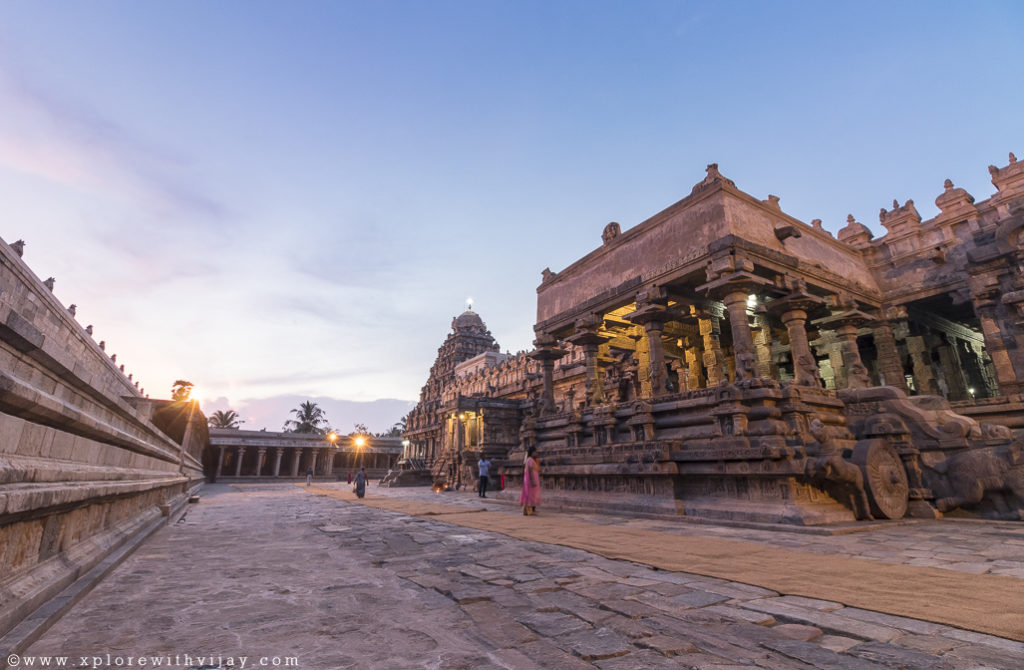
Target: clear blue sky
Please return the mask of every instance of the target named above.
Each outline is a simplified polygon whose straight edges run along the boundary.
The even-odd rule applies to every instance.
[[[912,197],[926,218],[947,177],[982,200],[993,192],[986,165],[1005,165],[1009,150],[1024,155],[1023,78],[1024,2],[386,2],[2,2],[0,9],[0,237],[27,240],[26,260],[40,277],[55,276],[57,297],[72,303],[153,396],[165,396],[176,377],[194,380],[215,409],[285,395],[368,401],[381,398],[415,399],[438,347],[468,295],[504,349],[529,349],[540,271],[563,267],[599,245],[602,226],[613,219],[628,228],[689,193],[711,161],[752,196],[780,195],[784,212],[838,231],[849,212],[878,232],[878,208]],[[279,427],[286,417],[247,415],[251,426]]]

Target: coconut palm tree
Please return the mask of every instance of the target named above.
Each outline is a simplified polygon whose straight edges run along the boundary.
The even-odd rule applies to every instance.
[[[324,434],[328,424],[325,413],[314,401],[306,401],[301,403],[299,407],[290,411],[296,418],[285,421],[283,429],[287,432]]]
[[[238,429],[243,422],[235,411],[230,409],[226,411],[217,410],[208,419],[209,426],[213,428],[228,429]]]
[[[171,391],[171,399],[176,402],[189,401],[194,384],[190,381],[178,379],[173,383]]]

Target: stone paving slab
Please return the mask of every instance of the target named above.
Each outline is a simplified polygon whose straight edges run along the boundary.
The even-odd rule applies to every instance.
[[[737,580],[793,595],[837,601],[848,606],[872,609],[899,616],[913,617],[1024,640],[1024,581],[1003,575],[969,575],[957,570],[944,570],[883,563],[862,557],[834,555],[819,559],[814,552],[766,546],[758,542],[705,538],[697,542],[659,530],[617,527],[604,518],[597,523],[557,513],[525,518],[519,515],[481,513],[475,506],[466,514],[448,513],[445,522],[479,530],[495,531],[521,539],[545,542],[552,541],[626,561],[638,561],[670,571],[686,570],[717,579],[719,584],[724,580]],[[432,509],[444,507],[433,498],[426,500],[390,498],[391,490],[379,498],[356,499],[350,491],[329,487],[310,488],[310,492],[415,515],[421,504]],[[720,589],[706,588],[742,599],[747,594],[735,582]],[[455,495],[450,510],[466,504],[466,498]],[[958,560],[968,557],[965,548],[959,547]],[[911,529],[913,524],[897,524],[897,528]],[[869,528],[879,528],[883,524],[871,523]],[[877,535],[871,544],[880,545]]]
[[[162,529],[24,654],[28,657],[67,655],[81,668],[77,657],[111,653],[114,659],[150,655],[231,656],[235,667],[259,667],[259,659],[296,659],[290,666],[309,669],[360,668],[528,669],[537,668],[639,668],[765,669],[935,667],[953,670],[1021,668],[1024,646],[1014,641],[943,626],[939,631],[918,620],[875,618],[870,610],[835,609],[744,585],[607,558],[569,547],[515,539],[501,534],[452,526],[441,515],[425,519],[314,495],[292,486],[262,487],[211,485],[181,523]],[[650,605],[690,593],[729,597],[727,603],[695,601],[668,611]],[[667,584],[688,590],[662,594],[654,589]],[[620,584],[631,591],[601,590],[607,584]],[[189,668],[183,661],[162,667]]]

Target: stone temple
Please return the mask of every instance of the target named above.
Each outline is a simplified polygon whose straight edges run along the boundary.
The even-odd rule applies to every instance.
[[[880,222],[887,232],[879,239],[851,216],[835,237],[816,220],[808,224],[785,214],[776,195],[762,200],[740,190],[713,165],[685,198],[626,231],[614,222],[604,227],[599,246],[560,272],[544,271],[538,293],[535,349],[514,355],[502,353],[479,315],[469,310],[455,319],[408,422],[409,443],[397,484],[427,480],[449,488],[473,482],[476,462],[483,453],[501,463],[509,497],[518,494],[524,450],[535,444],[542,462],[545,505],[574,509],[810,525],[866,519],[960,515],[1020,519],[1024,500],[1024,167],[1011,153],[1007,166],[989,168],[995,192],[982,202],[947,180],[935,202],[941,213],[923,221],[911,200],[880,209]]]

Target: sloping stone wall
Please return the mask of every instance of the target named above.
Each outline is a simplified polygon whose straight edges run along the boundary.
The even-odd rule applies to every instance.
[[[147,400],[7,243],[0,240],[0,636],[104,559],[184,503],[202,479],[201,454],[207,438],[204,419],[197,404]]]

